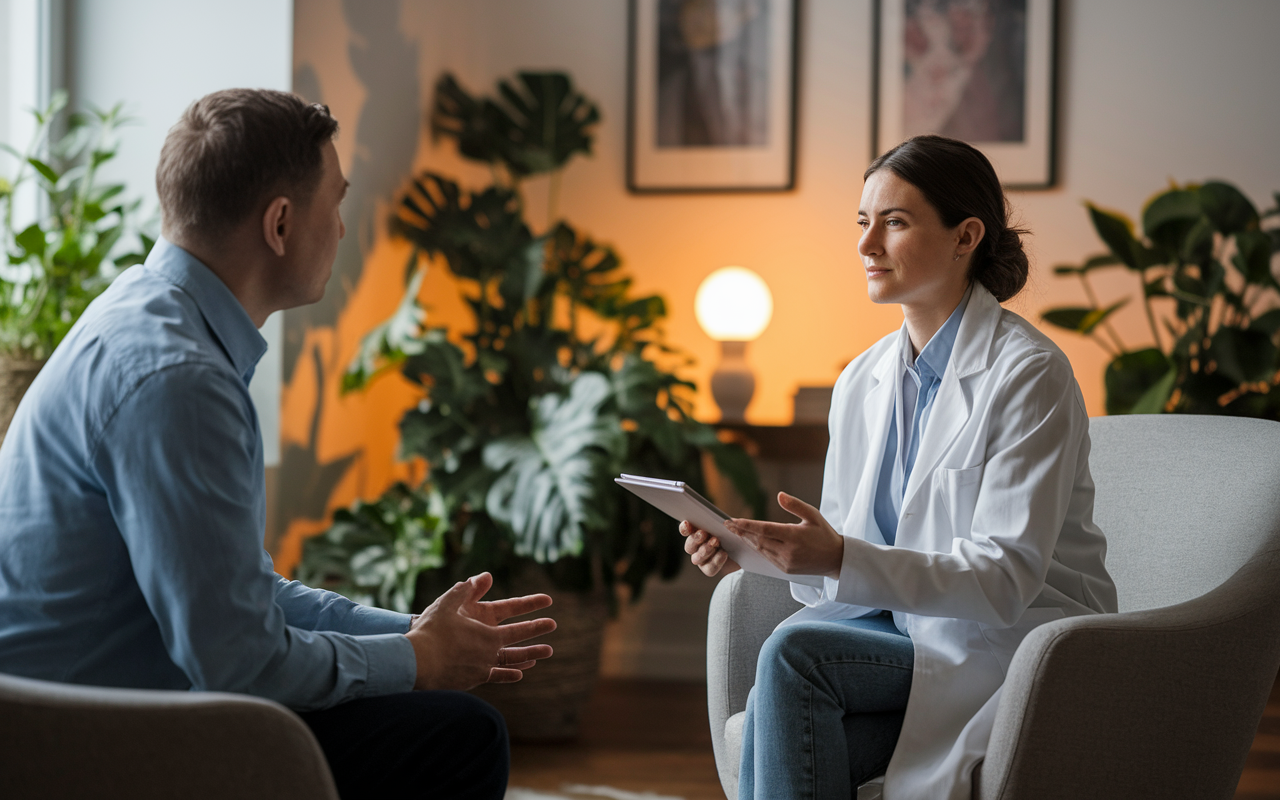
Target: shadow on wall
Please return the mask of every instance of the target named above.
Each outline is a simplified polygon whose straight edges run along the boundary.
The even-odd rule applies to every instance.
[[[365,89],[364,103],[357,121],[341,120],[343,135],[355,135],[355,146],[347,176],[350,186],[342,211],[349,233],[341,242],[323,301],[287,311],[284,320],[283,376],[286,387],[305,377],[297,367],[309,349],[315,369],[316,400],[306,444],[285,443],[282,453],[277,514],[272,529],[282,536],[292,522],[299,519],[321,520],[326,516],[327,502],[350,465],[360,457],[358,451],[321,463],[318,440],[326,394],[336,392],[336,379],[346,366],[337,347],[322,347],[316,333],[333,330],[364,270],[365,258],[383,221],[377,214],[379,202],[389,201],[413,166],[422,116],[417,47],[400,31],[401,0],[341,0],[350,42],[348,52],[353,75]],[[316,69],[308,62],[295,66],[294,91],[311,102],[325,102]],[[295,7],[295,14],[307,12],[301,1]],[[265,543],[274,551],[279,541]]]

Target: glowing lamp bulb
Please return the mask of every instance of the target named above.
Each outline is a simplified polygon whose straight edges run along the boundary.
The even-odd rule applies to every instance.
[[[771,320],[773,302],[769,288],[757,274],[743,267],[729,266],[714,271],[700,284],[695,297],[695,314],[700,325],[710,338],[719,341],[750,341],[759,337]]]

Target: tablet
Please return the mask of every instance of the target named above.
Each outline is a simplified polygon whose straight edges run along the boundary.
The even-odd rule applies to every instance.
[[[823,587],[823,577],[813,575],[789,575],[785,573],[739,537],[729,531],[723,524],[730,517],[683,482],[623,474],[614,481],[679,522],[686,519],[697,528],[716,536],[729,556],[745,570],[767,576],[818,587]]]

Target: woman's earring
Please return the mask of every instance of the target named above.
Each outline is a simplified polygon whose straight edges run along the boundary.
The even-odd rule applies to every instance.
[[[957,254],[953,257],[953,261],[958,261],[961,255]]]

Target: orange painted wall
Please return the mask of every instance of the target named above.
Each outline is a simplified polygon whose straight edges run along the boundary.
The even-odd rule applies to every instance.
[[[368,4],[345,0],[295,0],[295,57],[345,127],[337,145],[345,170],[358,158],[377,159],[379,137],[415,136],[415,169],[432,168],[476,187],[486,182],[487,172],[432,144],[423,131],[359,131],[362,110],[381,86],[362,82],[352,64],[396,48],[413,52],[401,66],[416,73],[421,96],[402,98],[416,107],[419,127],[437,76],[449,69],[472,91],[491,91],[494,80],[521,68],[564,69],[602,109],[594,156],[574,162],[564,175],[560,211],[571,223],[616,247],[643,292],[660,292],[669,300],[669,337],[698,359],[688,376],[700,385],[696,413],[709,421],[718,414],[705,388],[717,351],[693,319],[693,297],[699,281],[717,267],[736,263],[759,272],[775,293],[773,323],[747,353],[759,379],[748,419],[765,425],[790,422],[792,394],[799,384],[831,384],[842,365],[902,322],[899,309],[869,303],[856,250],[855,212],[869,153],[871,0],[809,0],[802,7],[797,190],[755,195],[637,196],[625,190],[627,4],[619,0],[427,0]],[[1053,264],[1078,260],[1100,249],[1080,202],[1087,198],[1136,215],[1142,201],[1172,178],[1188,180],[1217,176],[1233,180],[1261,203],[1280,182],[1273,141],[1280,111],[1247,98],[1274,95],[1271,77],[1280,73],[1280,52],[1263,32],[1276,29],[1280,16],[1271,6],[1148,1],[1117,6],[1107,0],[1075,0],[1063,6],[1059,92],[1059,184],[1052,190],[1011,194],[1017,215],[1035,234],[1028,243],[1034,267],[1030,286],[1008,306],[1032,320],[1046,306],[1084,303],[1078,285],[1051,275]],[[366,268],[358,286],[330,285],[350,298],[335,327],[304,331],[308,341],[319,343],[327,366],[325,409],[314,445],[321,460],[354,453],[359,455],[329,498],[327,510],[376,494],[409,469],[395,462],[396,420],[415,397],[399,377],[388,377],[362,395],[337,396],[338,369],[350,360],[361,335],[391,313],[399,298],[406,246],[388,239],[382,217],[359,222]],[[283,435],[286,443],[307,444],[316,397],[314,377],[302,361],[284,390]],[[1102,414],[1102,350],[1074,335],[1047,329],[1073,362],[1091,414]],[[466,318],[449,279],[437,268],[423,289],[434,322],[453,325]],[[326,525],[318,518],[293,520],[280,543],[278,565],[284,571],[295,561],[301,539]],[[1122,334],[1135,345],[1146,341],[1145,324],[1137,310],[1117,320]],[[545,181],[527,186],[531,219],[540,229],[545,213]],[[1098,284],[1103,299],[1120,297],[1136,288],[1124,274]],[[375,7],[393,22],[381,30],[367,26]],[[388,211],[395,196],[377,198]]]

